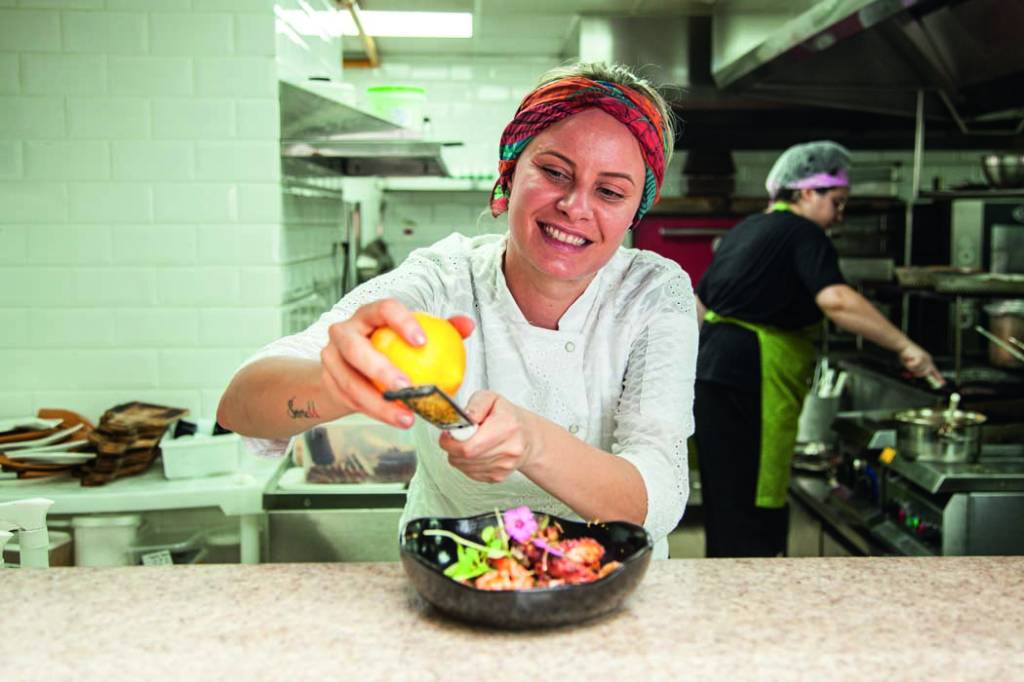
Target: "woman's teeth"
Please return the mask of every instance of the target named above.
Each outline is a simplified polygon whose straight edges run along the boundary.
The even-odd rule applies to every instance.
[[[552,238],[564,243],[575,246],[581,246],[588,242],[587,240],[581,237],[571,235],[551,226],[546,224],[542,224],[542,228],[545,234]]]

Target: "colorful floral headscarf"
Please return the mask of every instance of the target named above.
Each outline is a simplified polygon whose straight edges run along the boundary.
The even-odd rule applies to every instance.
[[[589,108],[601,109],[625,125],[638,141],[645,164],[645,178],[642,198],[630,228],[634,227],[642,217],[658,199],[664,174],[666,155],[674,141],[666,138],[662,117],[652,102],[646,97],[629,87],[605,81],[597,81],[575,76],[557,80],[539,87],[524,98],[513,119],[506,127],[500,140],[499,159],[499,176],[493,189],[490,203],[492,215],[496,217],[507,210],[510,184],[519,156],[533,138],[552,124]]]

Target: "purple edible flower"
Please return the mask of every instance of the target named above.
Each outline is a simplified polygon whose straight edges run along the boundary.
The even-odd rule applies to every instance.
[[[537,522],[528,506],[522,506],[520,507],[508,510],[503,513],[503,521],[506,532],[513,539],[521,543],[526,543],[537,530]]]
[[[546,541],[541,538],[533,538],[532,543],[537,547],[546,551],[551,555],[557,557],[564,557],[564,552],[549,545]]]

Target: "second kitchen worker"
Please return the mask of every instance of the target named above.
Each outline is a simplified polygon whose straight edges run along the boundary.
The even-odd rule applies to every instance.
[[[696,440],[705,517],[706,557],[771,556],[785,554],[788,529],[787,488],[799,417],[809,386],[816,353],[812,339],[823,314],[843,328],[898,354],[901,363],[916,376],[943,381],[928,353],[913,342],[844,281],[839,269],[837,253],[825,230],[841,219],[849,193],[849,154],[845,148],[827,140],[792,146],[779,157],[765,180],[771,203],[767,212],[751,216],[730,230],[721,240],[696,292],[703,314],[695,395]]]

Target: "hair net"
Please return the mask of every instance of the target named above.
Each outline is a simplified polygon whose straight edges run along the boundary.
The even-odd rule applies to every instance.
[[[796,145],[788,149],[778,158],[768,174],[765,185],[770,196],[774,197],[783,189],[846,187],[850,184],[849,176],[850,154],[846,148],[832,141],[822,140]]]

